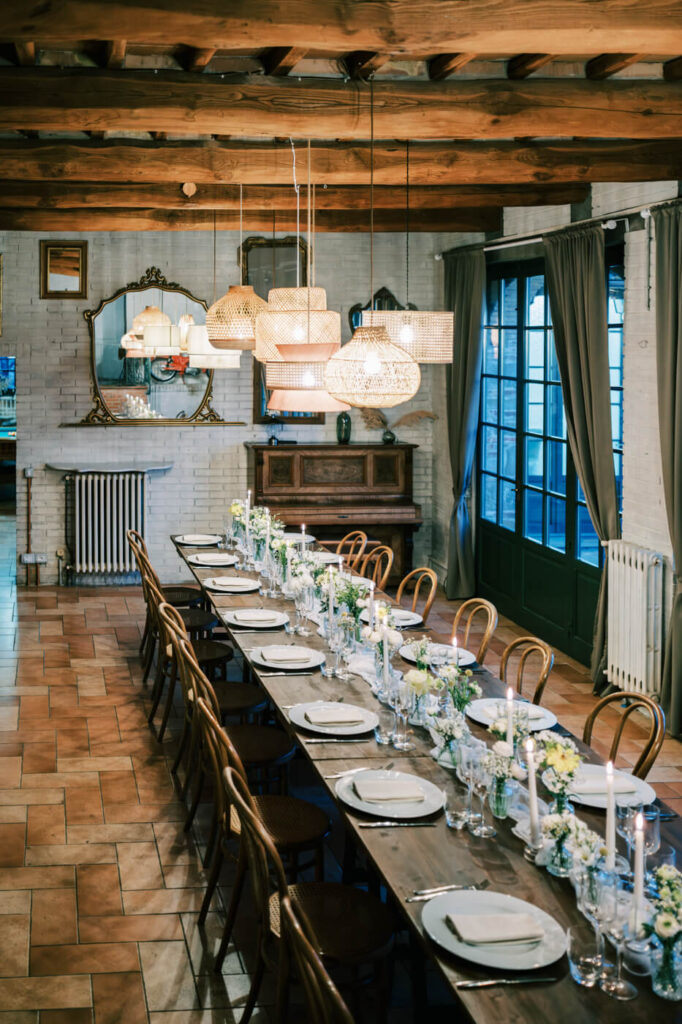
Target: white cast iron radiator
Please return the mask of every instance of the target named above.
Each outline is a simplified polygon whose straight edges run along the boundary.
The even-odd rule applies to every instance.
[[[664,560],[660,554],[620,540],[606,542],[606,563],[608,575],[607,679],[620,690],[657,696],[660,690],[663,642],[663,582]]]
[[[136,565],[126,537],[127,530],[134,529],[144,535],[146,500],[146,474],[142,472],[84,472],[67,476],[67,535],[71,554],[70,581],[78,585],[123,582],[132,582],[136,577]]]

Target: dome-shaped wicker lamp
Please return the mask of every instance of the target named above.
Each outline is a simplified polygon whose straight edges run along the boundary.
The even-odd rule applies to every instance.
[[[454,314],[450,312],[429,312],[404,309],[406,310],[366,310],[362,312],[362,325],[385,327],[391,342],[405,349],[417,363],[438,364],[452,363],[453,357]]]
[[[158,306],[148,305],[133,319],[131,330],[138,335],[148,326],[170,326],[172,322],[170,317],[162,311]]]
[[[321,362],[330,358],[340,348],[341,334],[340,314],[326,309],[326,289],[316,287],[275,288],[269,291],[267,311],[260,314],[256,324],[256,335],[255,358],[263,362],[274,362],[282,360],[293,362]]]
[[[325,386],[333,398],[355,407],[389,408],[411,399],[419,389],[421,378],[419,366],[405,350],[392,343],[385,328],[362,326],[356,329],[350,342],[345,345],[327,363],[325,373]]]
[[[250,351],[255,348],[255,326],[258,315],[268,309],[268,303],[255,293],[251,285],[233,285],[228,289],[227,293],[210,306],[206,315],[206,324],[209,341],[214,348],[221,350],[231,350]]]
[[[189,366],[193,368],[208,369],[239,369],[241,360],[241,350],[223,351],[218,350],[210,344],[206,325],[188,325],[187,332],[187,350],[189,354]]]
[[[273,389],[268,404],[268,409],[278,411],[315,412],[335,412],[346,411],[350,406],[331,397],[325,388],[324,375],[326,363],[275,362],[266,364],[265,382],[268,389]]]

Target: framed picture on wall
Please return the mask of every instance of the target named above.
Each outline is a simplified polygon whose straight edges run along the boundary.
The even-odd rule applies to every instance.
[[[4,254],[0,253],[0,336],[2,336],[2,321],[3,299],[3,255]]]
[[[66,241],[40,240],[40,298],[45,299],[81,299],[87,297],[87,241]]]

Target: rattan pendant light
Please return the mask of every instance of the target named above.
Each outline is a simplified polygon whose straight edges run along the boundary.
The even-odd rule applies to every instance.
[[[212,304],[206,314],[206,324],[209,341],[214,348],[221,350],[231,350],[248,351],[255,349],[255,324],[258,314],[268,309],[267,303],[255,293],[252,286],[243,284],[243,187],[240,183],[240,284],[231,286],[225,295]]]
[[[272,390],[267,409],[274,411],[321,412],[338,412],[348,410],[348,405],[331,397],[325,388],[324,377],[326,363],[272,362],[266,364],[266,387]]]
[[[331,397],[355,407],[388,408],[409,400],[419,389],[421,378],[419,366],[408,352],[391,342],[385,327],[362,325],[355,330],[350,342],[341,348],[328,362],[325,371],[325,383]],[[374,300],[373,271],[374,225],[374,120],[373,81],[370,79],[370,112],[371,128],[370,151],[370,292],[372,305]]]
[[[362,325],[385,327],[391,341],[403,348],[419,363],[451,363],[453,359],[453,344],[454,314],[450,312],[428,312],[409,309],[409,140],[406,144],[406,259],[405,263],[406,281],[406,310],[365,310],[362,314]]]

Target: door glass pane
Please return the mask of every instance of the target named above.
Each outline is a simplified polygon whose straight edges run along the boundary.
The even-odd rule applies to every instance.
[[[539,488],[543,488],[543,455],[544,441],[540,438],[526,437],[526,445],[524,482]]]
[[[482,469],[497,474],[497,428],[485,426],[482,428],[481,441],[481,461]]]
[[[502,375],[516,378],[517,374],[517,330],[504,330],[503,335],[502,370]]]
[[[541,330],[530,330],[526,332],[526,375],[527,379],[536,380],[542,380],[544,377],[544,363],[545,333]]]
[[[548,406],[547,429],[548,435],[555,437],[566,438],[566,428],[562,395],[560,385],[547,385],[547,402]]]
[[[543,543],[543,497],[542,493],[535,490],[525,489],[524,530],[524,536],[529,539],[541,544]]]
[[[541,384],[527,384],[525,389],[526,397],[526,422],[525,426],[526,430],[532,433],[542,434],[544,431],[544,386]]]
[[[547,527],[547,546],[561,552],[565,552],[566,546],[566,504],[564,499],[547,496],[546,501]]]
[[[500,474],[510,479],[514,480],[516,475],[516,433],[511,431],[503,430],[500,431],[501,451],[501,459]]]
[[[514,483],[506,480],[500,480],[500,510],[498,522],[500,526],[512,531],[515,529],[515,502],[516,496]]]
[[[496,378],[483,378],[483,385],[482,417],[484,421],[491,423],[498,423],[497,404],[498,382]]]
[[[518,285],[516,277],[503,279],[501,285],[502,323],[515,328],[517,323],[517,319]]]
[[[516,407],[517,385],[516,381],[503,379],[501,382],[501,423],[505,426],[516,427],[517,411]]]
[[[543,275],[535,275],[527,278],[525,322],[529,326],[543,326],[545,323],[545,284]]]
[[[482,518],[494,523],[497,517],[497,482],[496,478],[484,473],[481,477],[481,516]]]
[[[553,331],[547,331],[547,355],[548,361],[547,378],[549,381],[560,382],[560,372],[554,342]]]
[[[586,506],[578,504],[576,511],[576,530],[577,534],[576,543],[578,559],[582,561],[595,566],[599,565],[600,544],[592,523]]]
[[[546,484],[547,490],[564,495],[566,494],[566,468],[567,448],[566,443],[547,440],[546,445],[547,467],[547,480]]]
[[[492,328],[484,332],[484,348],[483,373],[496,375],[498,371],[499,361],[499,330]]]
[[[499,324],[499,280],[493,279],[489,279],[487,283],[486,296],[486,309],[485,313],[486,319],[486,323],[490,325],[495,325]]]

